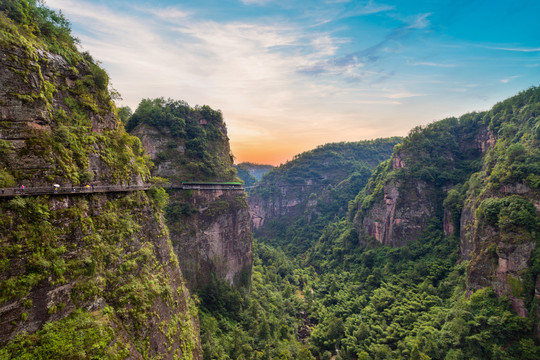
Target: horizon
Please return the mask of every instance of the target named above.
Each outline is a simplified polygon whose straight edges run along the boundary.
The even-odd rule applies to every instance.
[[[208,105],[223,112],[235,161],[274,165],[283,164],[298,154],[328,143],[357,141],[407,135],[412,128],[446,118],[489,109],[498,102],[540,83],[540,30],[536,17],[540,10],[540,4],[533,1],[522,1],[516,4],[505,1],[429,2],[388,1],[384,2],[339,0],[300,1],[268,0],[182,1],[162,0],[149,3],[142,0],[46,0],[46,6],[63,12],[71,23],[73,35],[80,39],[82,49],[91,53],[109,73],[112,84],[124,98],[117,106],[128,106],[134,111],[141,99],[162,97],[185,101],[192,105]]]

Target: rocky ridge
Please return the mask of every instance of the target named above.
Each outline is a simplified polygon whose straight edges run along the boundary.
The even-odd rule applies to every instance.
[[[59,195],[0,198],[0,344],[0,358],[22,357],[73,358],[75,353],[97,358],[114,357],[138,359],[156,357],[166,359],[179,358],[201,358],[197,313],[184,282],[163,218],[166,195],[162,189],[154,188],[147,192]],[[87,55],[77,51],[61,17],[38,4],[14,2],[0,7],[0,125],[0,186],[52,187],[55,182],[64,186],[91,184],[142,184],[150,175],[148,160],[138,139],[126,133],[117,118],[108,88],[108,75]],[[54,33],[55,41],[49,41],[50,32]],[[27,24],[11,20],[23,19]]]
[[[173,246],[180,260],[180,265],[191,289],[203,289],[214,276],[236,286],[249,286],[252,262],[251,227],[245,192],[241,189],[223,189],[214,190],[169,190],[170,200],[167,209],[167,223],[169,227]],[[152,175],[164,178],[174,185],[180,185],[185,181],[206,182],[224,182],[239,181],[235,176],[226,129],[221,113],[206,106],[192,108],[184,102],[175,102],[166,105],[156,98],[152,106],[156,111],[141,115],[141,105],[129,122],[135,125],[131,131],[141,139],[143,145],[156,165],[152,170]],[[169,117],[176,119],[171,122],[158,122],[153,114],[164,106],[174,109]]]
[[[461,238],[460,252],[461,261],[470,261],[467,276],[467,287],[470,293],[481,288],[492,287],[499,296],[508,296],[516,312],[523,316],[538,311],[538,229],[538,216],[540,208],[538,182],[540,105],[540,89],[532,88],[495,106],[491,111],[464,115],[458,119],[452,118],[433,123],[423,128],[415,128],[395,151],[390,160],[380,165],[365,188],[355,200],[354,222],[360,234],[360,241],[365,242],[372,238],[385,245],[400,246],[417,239],[428,228],[428,224],[436,224],[446,236],[457,236]]]

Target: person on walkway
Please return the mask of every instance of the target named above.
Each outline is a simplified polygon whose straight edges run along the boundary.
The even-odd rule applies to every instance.
[[[21,188],[21,193],[25,192],[24,191],[24,186],[22,183]]]

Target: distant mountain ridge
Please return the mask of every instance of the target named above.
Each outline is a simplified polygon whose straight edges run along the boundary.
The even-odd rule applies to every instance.
[[[400,137],[345,143],[333,143],[320,146],[315,149],[295,156],[292,160],[267,172],[249,194],[248,200],[252,217],[253,225],[257,235],[268,239],[272,238],[296,251],[307,248],[306,242],[324,227],[328,217],[332,218],[342,216],[347,212],[349,200],[363,188],[374,168],[382,161],[388,158],[392,152],[394,146],[400,142]],[[295,226],[305,228],[307,231],[296,231],[291,228],[298,221]],[[289,226],[290,236],[284,230]],[[294,240],[298,233],[304,234]]]

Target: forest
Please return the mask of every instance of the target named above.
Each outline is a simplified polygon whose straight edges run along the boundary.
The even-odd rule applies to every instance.
[[[539,158],[539,88],[531,88],[483,113],[474,113],[433,123],[424,128],[416,128],[393,150],[409,167],[393,170],[389,160],[382,162],[358,195],[348,194],[349,204],[347,213],[336,212],[332,207],[321,208],[322,229],[313,232],[313,223],[301,215],[293,225],[276,218],[271,228],[282,230],[271,235],[259,232],[254,243],[255,266],[253,272],[251,292],[231,289],[217,293],[210,288],[200,294],[202,337],[205,359],[522,359],[537,359],[540,355],[539,341],[535,334],[537,301],[534,297],[534,285],[539,273],[540,257],[538,250],[539,216],[532,203],[522,196],[500,196],[494,190],[517,181],[526,183],[536,195]],[[443,209],[450,211],[456,228],[466,202],[481,198],[476,211],[480,223],[519,241],[533,241],[536,245],[528,269],[522,274],[523,280],[511,280],[512,294],[523,296],[530,311],[527,317],[517,316],[508,296],[498,296],[490,286],[471,292],[466,288],[476,272],[475,264],[460,258],[460,231],[447,235],[443,230]],[[381,198],[385,186],[397,180],[403,182],[424,181],[436,190],[435,202],[438,208],[417,239],[399,247],[384,246],[364,234],[355,218],[367,212]],[[472,147],[463,152],[463,144],[471,143],[475,133],[487,127],[498,133],[496,145],[484,155]],[[280,171],[286,174],[279,180],[297,183],[307,172],[301,171],[295,176],[294,161],[263,176],[263,182]],[[495,243],[485,250],[494,254],[500,245]],[[450,184],[453,188],[445,194],[441,189]]]
[[[538,289],[540,268],[540,87],[531,87],[483,112],[475,112],[413,128],[408,136],[321,145],[278,167],[244,163],[234,168],[222,112],[207,105],[191,107],[186,101],[161,98],[143,99],[133,113],[128,107],[116,108],[107,72],[87,52],[79,52],[67,18],[35,0],[0,1],[0,48],[19,49],[24,57],[6,56],[21,69],[12,70],[26,86],[34,73],[38,89],[3,94],[22,108],[29,104],[43,110],[48,129],[28,132],[25,147],[17,147],[7,140],[0,140],[0,184],[4,187],[27,181],[82,183],[92,181],[121,184],[135,180],[156,182],[148,192],[67,197],[16,197],[0,202],[0,275],[1,335],[0,359],[68,359],[185,358],[263,360],[501,359],[540,360],[540,317]],[[235,207],[248,211],[244,193],[234,198],[234,203],[221,199],[199,209],[189,202],[192,193],[168,194],[150,169],[167,169],[178,166],[176,181],[205,180],[235,181],[240,177],[249,188],[248,204],[279,211],[254,230],[252,270],[237,287],[209,272],[209,282],[199,288],[187,289],[179,263],[187,259],[184,247],[176,255],[170,234],[188,228],[186,219],[206,211],[206,224]],[[166,140],[152,162],[140,139],[134,136],[140,129]],[[38,56],[37,48],[63,57],[67,74],[51,71],[47,81],[41,72],[51,62]],[[40,167],[34,175],[17,167],[32,156]],[[4,130],[19,127],[15,120],[1,122]],[[425,211],[413,219],[416,209],[421,202]],[[400,225],[402,232],[390,233]]]

